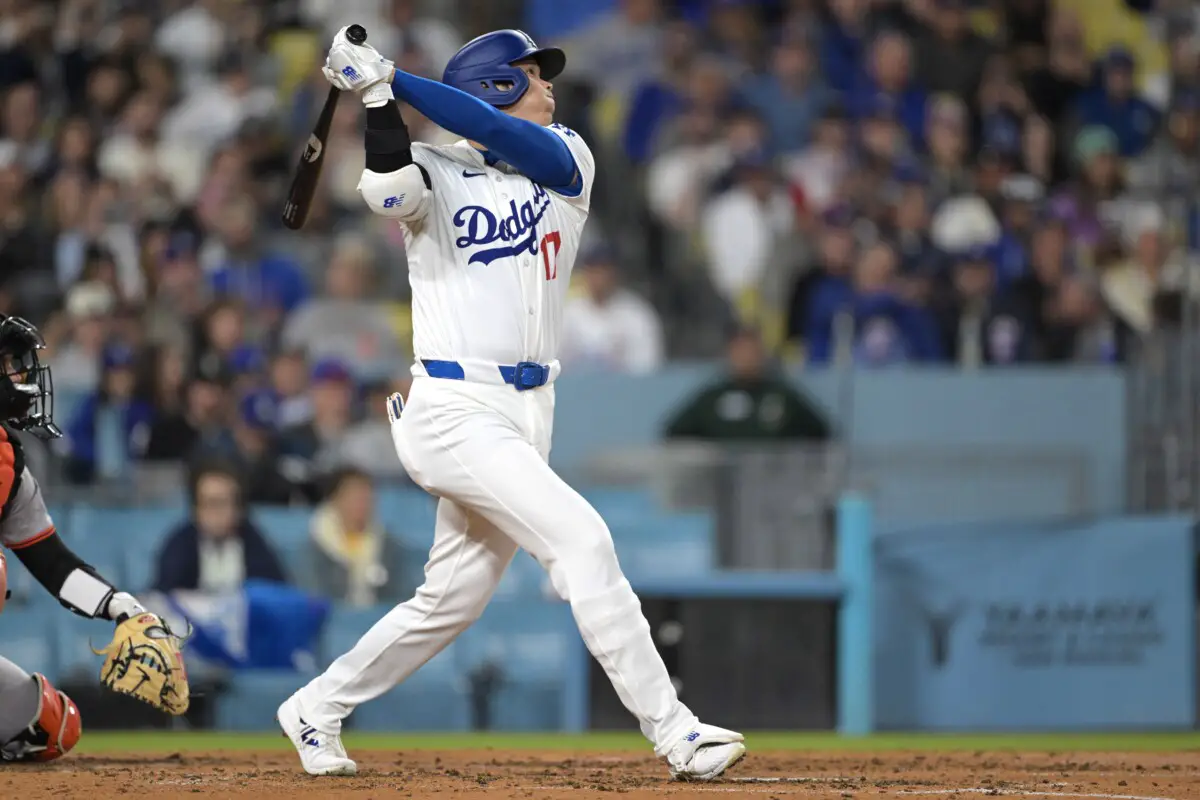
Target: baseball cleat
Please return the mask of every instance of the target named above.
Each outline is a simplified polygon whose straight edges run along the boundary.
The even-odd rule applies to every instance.
[[[301,717],[293,697],[284,702],[278,709],[276,717],[284,735],[293,743],[299,753],[303,768],[308,774],[316,776],[354,776],[357,772],[356,763],[350,759],[340,740],[340,736],[327,734],[319,731],[304,721]]]
[[[671,779],[679,781],[712,781],[740,761],[746,753],[744,738],[740,733],[701,723],[679,741],[667,756]]]

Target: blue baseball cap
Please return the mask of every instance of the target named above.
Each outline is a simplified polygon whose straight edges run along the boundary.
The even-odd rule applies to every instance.
[[[1121,45],[1115,45],[1108,50],[1104,58],[1104,65],[1106,69],[1119,69],[1132,70],[1135,66],[1135,60],[1133,54],[1125,47]]]
[[[341,361],[335,358],[326,358],[316,363],[312,371],[311,378],[313,383],[328,382],[352,382],[352,375],[348,367]]]
[[[239,400],[238,407],[238,416],[247,427],[260,431],[273,429],[276,424],[278,408],[278,400],[272,391],[265,389],[260,389],[248,393]]]
[[[132,368],[136,362],[136,351],[124,343],[116,342],[108,345],[104,348],[102,356],[102,364],[104,369],[113,369]]]

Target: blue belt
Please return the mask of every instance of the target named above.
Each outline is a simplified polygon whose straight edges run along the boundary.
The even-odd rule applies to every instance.
[[[520,362],[514,366],[498,365],[499,373],[505,383],[513,386],[518,391],[537,388],[545,385],[550,379],[550,367],[533,362]],[[465,373],[461,364],[455,361],[421,359],[428,377],[453,380],[465,380]]]

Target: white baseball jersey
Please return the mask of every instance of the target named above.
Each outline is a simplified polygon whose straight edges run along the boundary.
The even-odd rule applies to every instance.
[[[558,357],[564,304],[584,225],[588,216],[595,169],[592,153],[580,136],[556,123],[550,127],[569,146],[582,180],[582,191],[574,198],[546,189],[503,164],[488,166],[482,154],[465,140],[442,146],[413,144],[413,160],[428,172],[432,186],[429,209],[421,220],[404,224],[412,294],[415,370],[420,375],[420,359],[491,362],[506,365],[528,360],[547,365]]]

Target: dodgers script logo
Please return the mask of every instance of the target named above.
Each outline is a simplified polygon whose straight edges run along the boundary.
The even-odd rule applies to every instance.
[[[503,246],[481,248],[472,253],[467,263],[487,265],[498,259],[516,255],[524,251],[534,255],[537,251],[537,226],[550,205],[550,197],[545,188],[531,181],[533,188],[533,198],[518,207],[515,200],[509,201],[509,215],[499,219],[493,211],[482,206],[464,206],[453,215],[453,224],[464,232],[455,241],[456,246],[462,250],[475,245],[491,245],[503,241]]]

